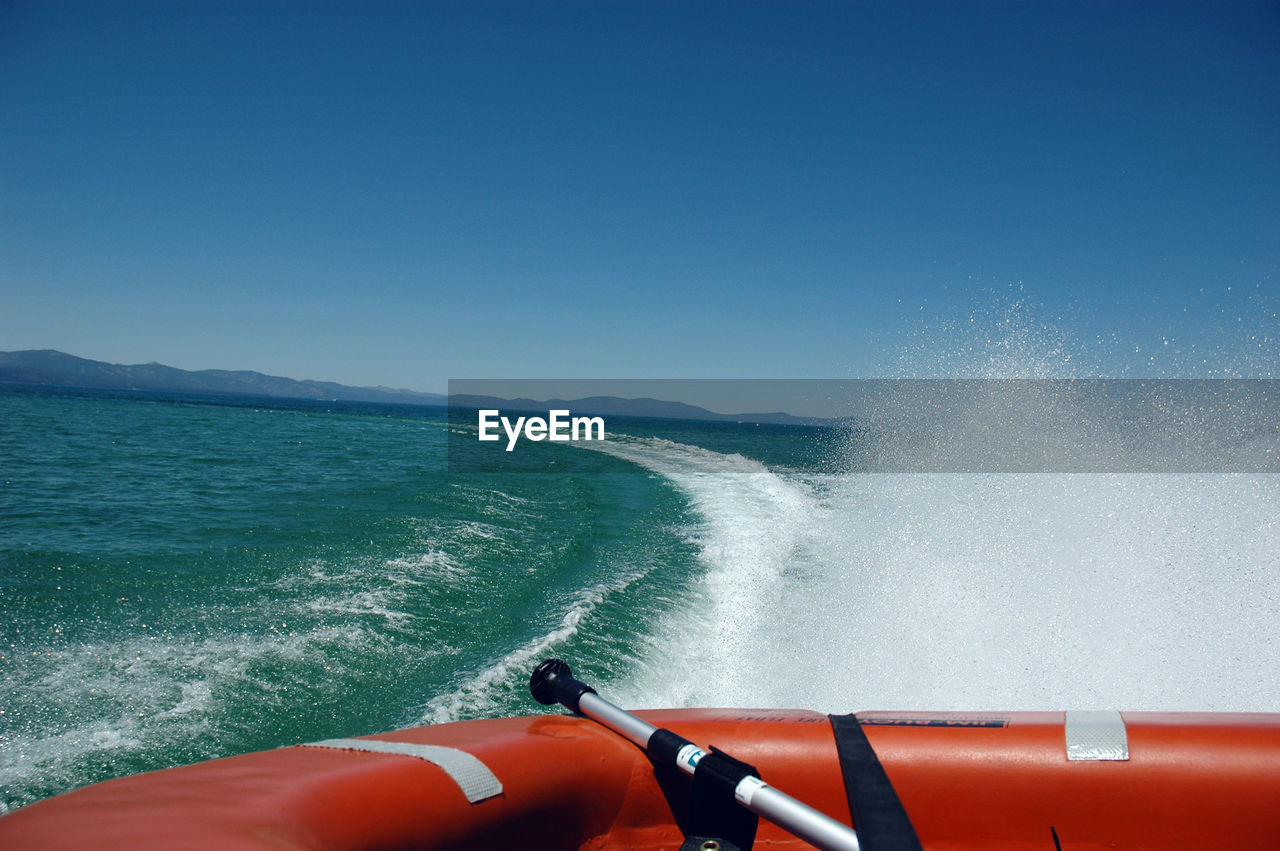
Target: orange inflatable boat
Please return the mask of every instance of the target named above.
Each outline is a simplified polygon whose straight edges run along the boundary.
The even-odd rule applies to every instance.
[[[880,849],[1280,849],[1280,715],[1083,712],[948,714],[870,712],[840,717],[795,710],[676,710],[624,713],[573,678],[565,666],[545,699],[558,700],[585,713],[470,721],[306,744],[112,780],[30,805],[0,819],[0,848],[437,849],[538,848],[552,849],[805,848],[811,845],[775,820],[765,794],[777,789],[838,834],[799,831],[821,847]]]

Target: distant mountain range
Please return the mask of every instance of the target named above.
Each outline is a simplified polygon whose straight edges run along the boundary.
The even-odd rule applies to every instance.
[[[207,394],[428,405],[445,405],[446,396],[384,387],[353,387],[332,382],[290,379],[251,371],[206,370],[190,371],[155,363],[136,365],[113,364],[81,358],[53,350],[27,350],[12,352],[0,352],[0,382],[85,388],[160,391]]]
[[[250,371],[206,370],[190,371],[160,364],[121,365],[81,358],[54,350],[28,350],[0,353],[0,382],[35,385],[103,389],[157,391],[204,394],[425,405],[451,405],[463,408],[497,408],[507,412],[543,412],[553,409],[569,409],[575,414],[747,423],[819,425],[831,421],[782,413],[720,414],[697,406],[655,399],[599,396],[573,400],[505,399],[487,396],[433,394],[383,387],[354,387],[331,382],[292,379]]]
[[[685,403],[647,398],[628,398],[609,396],[595,396],[572,400],[556,399],[538,401],[528,398],[506,399],[491,396],[455,394],[449,397],[449,404],[455,408],[478,409],[500,408],[503,412],[525,412],[546,414],[551,409],[568,409],[574,414],[681,420],[696,420],[784,425],[827,425],[836,421],[822,418],[796,416],[782,412],[723,414]]]

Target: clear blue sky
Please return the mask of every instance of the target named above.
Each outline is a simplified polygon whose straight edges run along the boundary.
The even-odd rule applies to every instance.
[[[1280,375],[1280,7],[1275,3],[1024,3],[584,2],[578,3],[0,2],[0,349],[51,348],[112,362],[251,369],[297,377],[442,391],[449,377],[856,377],[909,374]]]

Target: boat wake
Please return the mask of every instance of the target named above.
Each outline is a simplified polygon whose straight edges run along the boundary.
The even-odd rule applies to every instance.
[[[1280,705],[1280,683],[1256,672],[1277,669],[1280,651],[1273,634],[1280,611],[1280,483],[1269,475],[1077,474],[810,474],[772,470],[753,460],[658,439],[618,437],[595,447],[662,475],[685,494],[701,522],[690,530],[706,571],[690,595],[668,613],[635,675],[613,687],[626,705],[804,706],[831,712],[876,708],[939,710],[1105,708],[1168,710],[1275,711]]]
[[[814,538],[822,512],[812,486],[798,480],[785,478],[757,461],[737,454],[727,455],[658,438],[612,437],[592,448],[633,462],[662,476],[685,494],[700,522],[687,532],[698,546],[703,573],[684,598],[667,613],[657,631],[658,641],[628,681],[619,685],[619,693],[630,706],[763,705],[758,673],[761,654],[771,653],[778,590],[800,581],[808,556],[804,551]]]

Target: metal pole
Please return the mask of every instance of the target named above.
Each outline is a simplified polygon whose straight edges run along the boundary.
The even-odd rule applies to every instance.
[[[599,696],[594,689],[573,678],[568,665],[559,659],[549,659],[539,665],[531,678],[530,688],[536,700],[544,704],[559,703],[596,721],[655,756],[650,745],[655,733],[663,733],[667,745],[663,751],[673,753],[673,763],[691,777],[706,752],[692,743],[654,726]],[[858,836],[853,829],[827,816],[753,776],[746,776],[740,780],[734,790],[734,798],[740,805],[825,851],[860,851]]]
[[[649,741],[657,727],[622,709],[593,693],[583,693],[580,698],[578,711],[624,737],[643,749],[647,750]]]

